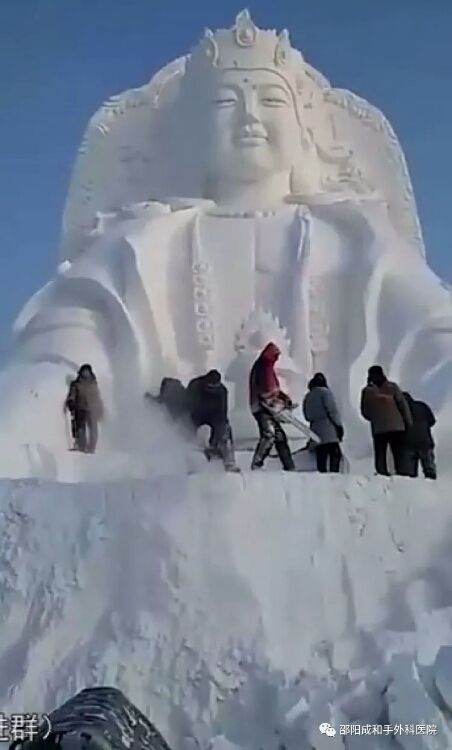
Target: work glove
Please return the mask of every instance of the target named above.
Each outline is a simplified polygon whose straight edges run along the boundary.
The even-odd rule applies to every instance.
[[[281,391],[280,391],[278,395],[279,400],[283,402],[286,408],[292,409],[294,407],[293,403],[291,399],[288,395]]]
[[[340,442],[343,440],[344,436],[344,429],[342,425],[335,425],[337,436]]]

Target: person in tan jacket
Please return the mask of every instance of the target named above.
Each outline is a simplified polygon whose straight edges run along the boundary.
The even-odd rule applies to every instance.
[[[412,425],[412,416],[406,400],[399,386],[394,382],[388,380],[381,366],[373,365],[368,372],[368,381],[361,394],[361,413],[364,419],[370,422],[374,448],[375,472],[381,475],[389,475],[387,463],[387,451],[389,446],[393,457],[395,473],[399,475],[405,475],[406,430]]]
[[[76,378],[71,382],[65,402],[65,408],[70,412],[73,422],[73,433],[75,437],[75,449],[87,453],[94,453],[97,445],[98,435],[98,423],[103,419],[104,411],[102,399],[96,377],[90,365],[86,363],[80,367]]]

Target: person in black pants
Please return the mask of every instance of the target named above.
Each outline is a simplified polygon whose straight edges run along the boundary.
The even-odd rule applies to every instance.
[[[249,378],[249,403],[251,412],[257,424],[259,433],[259,439],[254,452],[251,464],[251,470],[261,469],[274,446],[283,469],[287,471],[295,471],[295,466],[286,434],[275,414],[275,409],[279,406],[292,407],[291,398],[281,390],[279,380],[276,374],[275,367],[281,353],[277,345],[273,342],[269,342],[264,348],[252,366]]]
[[[390,476],[387,460],[388,452],[388,448],[392,456],[395,474],[401,476],[406,475],[406,431],[388,431],[386,432],[373,434],[374,461],[375,473],[381,475]]]
[[[236,465],[232,431],[228,417],[228,392],[221,380],[221,374],[216,370],[211,370],[205,375],[192,379],[188,385],[186,392],[188,412],[192,428],[196,432],[202,425],[209,425],[211,432],[206,457],[210,458],[217,455],[222,459],[226,471],[239,471]]]
[[[368,382],[361,394],[361,413],[364,419],[370,422],[374,448],[375,472],[381,475],[389,475],[387,460],[387,452],[389,447],[393,457],[395,473],[399,475],[406,475],[406,437],[413,420],[406,400],[399,386],[394,382],[388,380],[381,366],[375,365],[368,370]]]
[[[74,449],[89,453],[95,453],[98,439],[98,423],[103,419],[104,409],[96,377],[90,364],[86,363],[81,366],[75,379],[70,382],[69,389],[65,402],[64,407],[71,414],[71,429],[74,440]]]
[[[316,447],[316,457],[317,471],[320,473],[340,473],[342,454],[340,447],[339,442],[334,442],[327,444],[321,444]]]
[[[405,392],[403,394],[408,404],[413,420],[413,424],[408,430],[406,436],[406,472],[409,477],[418,477],[419,465],[421,465],[425,478],[432,479],[437,479],[437,472],[435,456],[435,445],[431,430],[437,421],[430,407],[423,401],[414,400],[409,393]]]
[[[324,373],[316,373],[308,385],[308,392],[303,401],[303,413],[312,430],[322,442],[315,448],[318,473],[340,473],[342,455],[340,444],[344,436],[344,431],[338,408],[332,392],[328,386]]]

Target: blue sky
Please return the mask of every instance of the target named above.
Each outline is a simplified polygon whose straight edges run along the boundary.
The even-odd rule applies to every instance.
[[[230,26],[242,4],[231,0],[168,0],[162,3],[155,0],[0,0],[0,87],[3,105],[0,120],[0,245],[1,251],[0,354],[7,344],[10,326],[24,301],[51,276],[57,261],[59,228],[72,162],[88,119],[108,96],[145,83],[162,64],[190,50],[206,27]],[[445,279],[452,281],[452,214],[449,183],[452,172],[451,124],[452,118],[452,0],[306,0],[256,0],[248,5],[257,24],[264,27],[289,29],[294,46],[335,85],[350,88],[382,109],[390,120],[404,147],[414,186],[431,266]]]

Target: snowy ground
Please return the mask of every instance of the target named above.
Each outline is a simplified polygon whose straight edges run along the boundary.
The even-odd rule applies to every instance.
[[[82,687],[98,684],[117,685],[152,719],[176,750],[205,746],[212,737],[222,735],[242,748],[276,750],[283,739],[287,750],[343,747],[342,739],[319,734],[320,722],[361,721],[365,723],[437,724],[444,720],[424,691],[410,660],[388,670],[396,679],[387,691],[388,672],[380,669],[397,652],[415,655],[421,665],[432,664],[440,644],[452,644],[452,550],[450,543],[452,483],[413,480],[264,472],[227,475],[164,476],[143,481],[70,485],[32,481],[3,481],[0,485],[2,540],[0,551],[0,708],[4,711],[50,711]],[[442,727],[439,736],[400,736],[396,745],[389,737],[350,736],[347,747],[452,747]],[[360,685],[361,698],[343,698],[346,713],[338,714],[330,705],[374,672],[372,682]],[[430,672],[421,669],[422,680],[429,686]],[[385,709],[391,695],[391,714]]]

